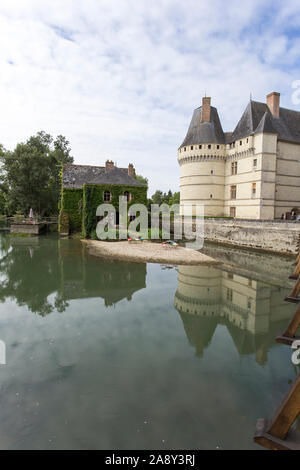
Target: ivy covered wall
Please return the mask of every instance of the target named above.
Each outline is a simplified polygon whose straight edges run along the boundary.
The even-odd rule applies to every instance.
[[[61,203],[61,207],[60,209],[61,213],[67,214],[69,217],[69,226],[70,232],[74,232],[81,231],[82,227],[82,207],[83,191],[81,188],[77,189],[73,188],[64,188],[62,191]]]
[[[103,197],[104,195],[104,191],[110,191],[111,195],[111,199],[110,203],[118,210],[119,204],[119,197],[124,195],[125,190],[129,192],[131,196],[130,202],[128,204],[128,208],[133,204],[141,203],[142,204],[147,205],[147,187],[145,186],[108,185],[92,184],[87,184],[83,186],[83,194],[82,198],[83,202],[82,213],[82,229],[84,238],[89,238],[91,234],[96,228],[97,223],[96,212],[98,206],[104,203]]]

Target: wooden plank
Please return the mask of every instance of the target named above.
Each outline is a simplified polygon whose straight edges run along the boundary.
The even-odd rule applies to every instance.
[[[295,340],[300,340],[300,336],[295,336],[291,337],[282,335],[280,335],[276,337],[276,342],[287,345],[291,346]]]
[[[300,434],[292,429],[287,435],[285,440],[283,440],[271,435],[268,433],[269,423],[266,419],[260,419],[257,421],[256,432],[254,438],[254,442],[270,450],[300,450]]]
[[[282,337],[287,337],[292,339],[295,340],[296,338],[295,336],[300,325],[300,305],[298,305],[297,309],[289,323],[287,328],[282,335],[279,336]],[[282,341],[277,341],[280,342]]]
[[[282,440],[286,439],[288,433],[291,427],[295,421],[300,412],[300,373],[299,373],[296,380],[293,385],[291,389],[283,401],[267,431],[267,434]]]
[[[284,298],[284,300],[292,303],[298,303],[300,300],[300,298],[298,297],[296,297],[288,296]]]
[[[298,298],[297,297],[300,291],[300,277],[295,284],[294,288],[293,288],[288,297],[294,298]]]

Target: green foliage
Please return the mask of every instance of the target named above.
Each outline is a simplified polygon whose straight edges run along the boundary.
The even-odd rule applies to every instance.
[[[152,198],[148,200],[148,206],[150,207],[151,204],[156,204],[160,205],[164,203],[169,205],[178,204],[180,203],[180,192],[174,192],[173,194],[171,190],[168,191],[168,193],[163,193],[162,191],[158,190],[152,195]]]
[[[96,240],[98,239],[96,231],[96,229],[95,229],[91,231],[90,237],[92,240]]]
[[[83,186],[83,197],[82,222],[83,238],[90,238],[92,233],[96,228],[97,224],[96,211],[98,206],[104,203],[103,197],[104,191],[110,191],[112,195],[111,203],[117,211],[118,210],[119,204],[119,197],[123,195],[126,190],[131,193],[131,199],[128,205],[128,209],[132,204],[136,204],[138,203],[146,205],[147,203],[147,187],[116,185],[96,185],[88,184]]]
[[[81,230],[82,220],[82,210],[81,212],[82,200],[83,194],[82,189],[68,188],[63,189],[61,204],[61,213],[64,212],[69,216],[69,226],[70,232],[79,231]]]
[[[69,216],[67,213],[62,210],[61,211],[59,217],[59,228],[58,226],[59,233],[64,234],[69,234],[70,227]]]
[[[144,177],[141,175],[139,175],[135,174],[135,179],[139,181],[141,183],[147,185],[148,188],[148,178]]]
[[[5,214],[6,210],[6,206],[7,196],[5,192],[1,190],[0,191],[0,214]]]
[[[59,168],[66,163],[72,163],[73,159],[70,155],[69,143],[63,136],[59,136],[54,140],[52,136],[42,131],[31,137],[24,143],[18,143],[14,151],[5,151],[2,146],[0,149],[0,158],[2,163],[0,179],[1,181],[1,189],[7,187],[6,211],[11,214],[20,209],[27,216],[31,207],[35,214],[44,215],[51,215],[57,213],[61,182]]]

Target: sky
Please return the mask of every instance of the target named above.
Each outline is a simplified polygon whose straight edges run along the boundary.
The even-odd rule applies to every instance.
[[[69,139],[75,164],[103,165],[108,158],[122,168],[133,162],[137,173],[149,178],[149,195],[157,189],[179,191],[179,167],[177,161],[177,149],[184,139],[194,109],[200,106],[204,95],[211,96],[213,106],[217,107],[224,131],[232,131],[251,97],[262,102],[270,91],[280,91],[282,107],[300,110],[300,105],[293,97],[300,86],[300,0],[184,0],[38,0],[0,0],[0,141],[8,150],[42,129],[54,136],[61,134]]]

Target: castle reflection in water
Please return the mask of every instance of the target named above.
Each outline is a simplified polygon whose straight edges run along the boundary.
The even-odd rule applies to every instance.
[[[210,343],[219,324],[226,326],[240,355],[255,353],[257,362],[261,364],[266,363],[268,350],[274,343],[274,339],[278,333],[282,331],[291,315],[291,305],[282,300],[287,293],[286,289],[255,280],[249,279],[240,275],[205,266],[197,267],[179,266],[178,271],[178,286],[175,296],[174,304],[182,319],[185,331],[190,342],[195,348],[197,356],[202,356],[205,349]]]
[[[2,238],[0,271],[1,279],[0,300],[7,298],[14,299],[18,305],[26,305],[29,310],[44,316],[56,310],[62,312],[68,307],[68,302],[74,299],[103,298],[105,306],[114,306],[123,299],[131,300],[135,293],[146,288],[147,264],[123,263],[115,263],[88,256],[83,245],[73,240],[40,239],[11,241]],[[240,355],[255,354],[257,362],[261,364],[266,363],[268,350],[275,345],[274,339],[279,332],[283,331],[294,308],[283,300],[288,291],[276,283],[271,285],[259,280],[252,280],[239,274],[205,266],[196,267],[180,266],[178,270],[178,284],[174,299],[174,305],[182,320],[185,332],[191,345],[195,348],[196,355],[202,356],[206,347],[210,344],[218,325],[225,325]]]

